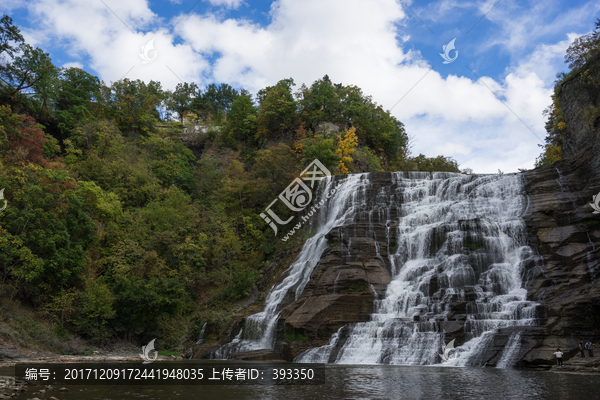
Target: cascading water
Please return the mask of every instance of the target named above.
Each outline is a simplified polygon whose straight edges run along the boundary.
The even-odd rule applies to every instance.
[[[211,357],[220,359],[227,358],[232,353],[274,348],[276,337],[276,326],[280,311],[279,306],[289,292],[294,292],[296,300],[299,297],[310,278],[311,273],[327,246],[327,240],[325,236],[333,227],[345,224],[353,218],[355,204],[359,198],[365,198],[364,190],[365,182],[369,180],[366,174],[348,176],[341,187],[336,186],[336,182],[330,179],[321,180],[319,187],[322,194],[336,193],[321,207],[319,214],[315,216],[319,219],[317,232],[314,236],[307,240],[293,264],[287,269],[285,279],[271,290],[265,301],[265,309],[261,312],[247,317],[244,324],[244,334],[218,349]]]
[[[517,332],[512,334],[502,354],[502,356],[497,365],[498,368],[508,368],[512,366],[516,360],[515,357],[516,356],[521,344],[521,332]]]
[[[203,343],[204,341],[204,337],[207,324],[206,322],[205,322],[201,329],[201,330],[200,334],[199,339],[196,343],[198,345]]]
[[[317,232],[304,246],[282,283],[276,286],[267,297],[265,311],[246,318],[243,337],[219,349],[219,358],[226,358],[230,352],[274,348],[279,308],[287,293],[294,293],[297,300],[327,246],[326,234],[333,228],[340,228],[340,234],[347,236],[348,254],[351,249],[352,226],[360,222],[370,224],[367,234],[374,237],[379,258],[379,243],[388,244],[389,252],[387,264],[393,277],[384,295],[375,293],[374,310],[369,322],[356,322],[339,329],[324,346],[308,350],[296,358],[296,362],[328,362],[356,364],[382,363],[427,365],[442,362],[439,355],[453,325],[461,327],[463,344],[456,349],[455,356],[446,364],[455,365],[479,364],[484,349],[490,346],[499,328],[536,325],[535,304],[526,300],[526,291],[524,287],[525,265],[538,258],[528,245],[524,221],[521,217],[527,206],[521,177],[515,174],[493,175],[465,175],[453,173],[392,173],[390,184],[374,192],[368,174],[351,175],[346,178],[338,191],[320,211]],[[507,363],[514,358],[513,353],[518,350],[520,335],[512,337],[512,350],[507,348],[501,358]],[[386,238],[377,238],[374,224],[384,224]],[[325,193],[334,183],[329,180],[325,185]]]

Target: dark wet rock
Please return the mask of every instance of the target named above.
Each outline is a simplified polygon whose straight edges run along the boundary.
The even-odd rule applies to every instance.
[[[317,340],[329,337],[341,327],[352,322],[368,321],[373,310],[373,301],[379,294],[384,292],[391,279],[389,267],[386,263],[387,255],[387,242],[384,225],[373,224],[371,230],[367,224],[356,224],[333,229],[328,236],[333,244],[323,255],[304,291],[297,301],[291,302],[282,312],[280,317],[290,328],[306,330],[311,339]],[[341,238],[337,242],[334,238]],[[380,238],[376,240],[372,236]]]
[[[538,308],[538,314],[545,328],[544,336],[539,339],[523,357],[523,363],[553,365],[555,361],[554,353],[559,346],[565,352],[574,352],[580,339],[596,341],[600,338],[600,236],[600,220],[589,204],[593,196],[600,191],[600,175],[593,171],[588,158],[556,162],[552,167],[528,171],[524,175],[530,202],[528,212],[524,217],[527,224],[530,246],[540,254],[541,260],[525,271],[527,284],[528,298],[541,304],[544,308]]]

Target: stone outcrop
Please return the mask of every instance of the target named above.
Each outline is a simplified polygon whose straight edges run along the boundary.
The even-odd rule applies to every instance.
[[[327,235],[330,248],[325,251],[318,266],[314,269],[311,279],[300,297],[285,308],[279,317],[284,321],[283,330],[284,337],[287,332],[301,332],[311,338],[311,346],[323,344],[341,327],[353,322],[368,321],[373,310],[373,301],[381,293],[385,292],[387,285],[391,280],[389,265],[386,265],[387,255],[387,242],[366,237],[369,226],[365,224],[357,224],[334,229]],[[294,345],[289,348],[287,356],[292,359],[307,347]],[[384,226],[375,226],[374,228],[381,231],[379,237],[385,240]],[[347,234],[352,231],[352,236]]]

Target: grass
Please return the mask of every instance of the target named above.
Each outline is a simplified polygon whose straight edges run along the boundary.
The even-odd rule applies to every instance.
[[[600,220],[594,219],[590,220],[583,221],[583,223],[589,226],[596,226],[600,224]]]
[[[388,247],[388,251],[390,254],[394,254],[396,251],[398,247],[397,243],[393,240],[390,240]]]
[[[482,243],[472,242],[465,242],[464,245],[467,248],[473,251],[480,249],[485,247],[486,246]]]
[[[0,342],[5,342],[20,348],[41,351],[41,350],[59,353],[72,353],[73,351],[68,344],[74,337],[45,315],[35,311],[29,307],[21,304],[17,299],[9,302],[7,297],[0,296]]]
[[[362,282],[352,282],[345,287],[341,290],[340,289],[340,293],[350,294],[363,292],[366,286],[365,283],[361,281]]]
[[[294,331],[290,332],[286,332],[284,336],[285,336],[285,340],[289,342],[300,342],[305,343],[309,341],[310,339],[307,333],[298,332],[294,330]]]
[[[173,356],[179,357],[180,356],[180,352],[173,351],[167,350],[159,350],[158,353],[159,355],[168,357]]]

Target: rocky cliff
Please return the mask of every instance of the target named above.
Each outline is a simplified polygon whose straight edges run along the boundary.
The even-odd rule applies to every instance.
[[[499,328],[491,341],[485,342],[485,350],[470,361],[483,365],[515,365],[546,368],[554,363],[553,351],[560,346],[568,358],[577,352],[577,343],[581,340],[599,342],[600,333],[600,214],[593,214],[590,204],[593,195],[600,192],[600,138],[598,126],[582,119],[583,112],[594,100],[583,82],[590,77],[576,75],[561,85],[559,100],[568,127],[563,134],[563,146],[565,159],[547,167],[521,173],[527,205],[522,215],[526,228],[526,243],[533,253],[524,263],[522,282],[527,290],[526,301],[535,304],[530,326],[506,326]],[[369,174],[370,185],[363,206],[371,209],[362,211],[369,219],[358,218],[333,228],[326,235],[328,247],[313,270],[308,283],[298,298],[291,295],[281,302],[275,349],[267,354],[259,352],[254,358],[278,357],[291,361],[307,350],[330,343],[330,361],[335,359],[341,343],[348,339],[349,327],[356,323],[368,321],[372,318],[375,300],[384,296],[393,274],[388,255],[396,251],[398,238],[393,236],[402,207],[386,205],[384,218],[372,218],[371,213],[381,213],[376,198],[393,187],[393,175],[388,173]],[[480,289],[467,282],[457,295],[448,295],[448,276],[441,273],[433,273],[419,286],[419,290],[446,311],[442,319],[424,309],[422,315],[416,314],[409,320],[397,323],[443,334],[446,342],[454,338],[459,346],[471,338],[465,327],[469,314],[478,318],[487,301]],[[477,220],[459,220],[454,232],[463,235],[462,252],[479,276],[486,257],[494,256],[482,254],[483,239],[474,233],[481,229]],[[449,231],[440,231],[429,236],[427,245],[434,253],[447,243]],[[232,341],[244,326],[242,320],[223,343]],[[513,346],[515,357],[505,358],[505,348]],[[240,359],[253,359],[253,354],[232,354]],[[483,291],[498,292],[498,288],[484,286]],[[427,343],[419,350],[425,352],[432,343]],[[331,341],[332,336],[341,340]]]
[[[531,365],[548,363],[555,348],[567,349],[567,356],[576,354],[579,340],[591,340],[597,344],[600,338],[600,214],[593,214],[591,204],[594,195],[600,192],[600,131],[597,123],[585,118],[585,110],[592,106],[598,107],[597,94],[590,93],[589,81],[592,76],[598,81],[600,60],[596,59],[585,69],[560,85],[558,98],[567,126],[562,135],[563,160],[548,167],[525,172],[526,186],[530,202],[529,212],[525,217],[527,225],[530,245],[543,257],[543,263],[531,273],[527,286],[529,298],[544,305],[544,325],[528,338],[528,344],[521,355],[524,364]]]

